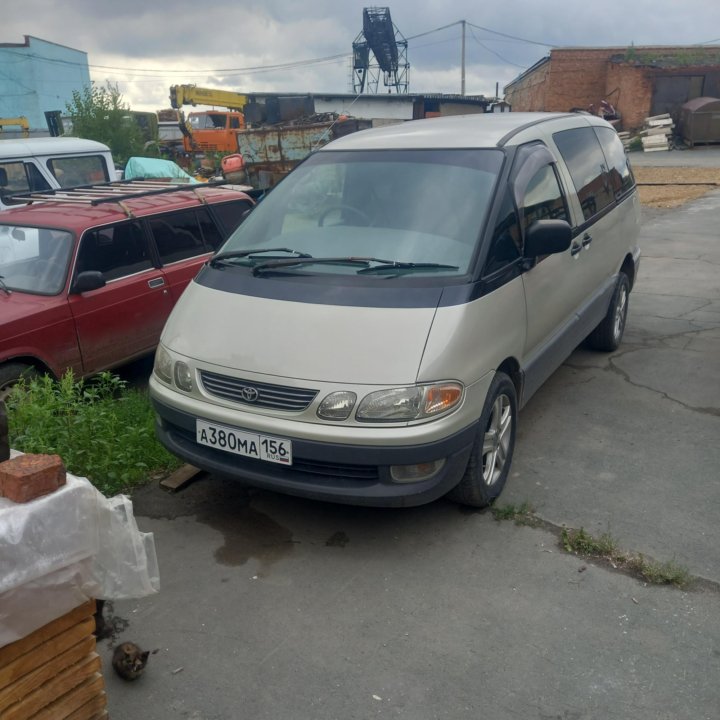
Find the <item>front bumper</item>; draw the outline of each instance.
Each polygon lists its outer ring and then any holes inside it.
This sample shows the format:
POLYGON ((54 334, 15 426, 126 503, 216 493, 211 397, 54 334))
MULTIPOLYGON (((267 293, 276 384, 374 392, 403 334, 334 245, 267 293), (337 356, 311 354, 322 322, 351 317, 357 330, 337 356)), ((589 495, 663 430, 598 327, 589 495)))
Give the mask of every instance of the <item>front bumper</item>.
POLYGON ((478 426, 472 425, 441 440, 413 446, 367 446, 320 442, 291 437, 293 445, 293 465, 289 467, 244 457, 198 444, 195 439, 196 416, 169 406, 153 398, 153 403, 157 416, 157 434, 160 441, 169 451, 195 466, 218 475, 235 479, 250 485, 299 496, 348 504, 375 506, 413 506, 428 503, 448 493, 462 479, 476 436, 478 426), (432 478, 410 483, 392 482, 389 466, 429 462, 444 458, 446 463, 432 478))

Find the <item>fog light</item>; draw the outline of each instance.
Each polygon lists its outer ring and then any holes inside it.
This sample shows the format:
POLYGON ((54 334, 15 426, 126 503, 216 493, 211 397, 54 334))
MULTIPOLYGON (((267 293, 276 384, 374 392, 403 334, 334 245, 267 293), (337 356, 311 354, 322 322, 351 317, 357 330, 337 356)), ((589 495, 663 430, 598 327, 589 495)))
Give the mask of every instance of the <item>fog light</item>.
POLYGON ((189 392, 193 390, 192 375, 186 363, 179 361, 175 363, 174 372, 175 385, 180 389, 189 392))
POLYGON ((391 466, 390 471, 391 477, 394 482, 401 483, 407 483, 416 482, 428 479, 432 477, 442 469, 445 463, 445 459, 441 459, 435 461, 410 465, 399 465, 391 466))

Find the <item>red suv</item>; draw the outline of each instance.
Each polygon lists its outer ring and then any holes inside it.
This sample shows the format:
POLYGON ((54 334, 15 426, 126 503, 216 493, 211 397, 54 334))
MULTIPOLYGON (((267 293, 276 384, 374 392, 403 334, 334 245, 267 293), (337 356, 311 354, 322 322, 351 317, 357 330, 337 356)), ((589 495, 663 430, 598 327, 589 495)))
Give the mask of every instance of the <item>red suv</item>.
POLYGON ((59 192, 54 196, 42 196, 42 202, 0 212, 0 397, 24 372, 49 372, 58 377, 69 367, 78 376, 91 375, 154 351, 164 323, 180 294, 205 261, 235 229, 255 203, 246 193, 226 187, 197 186, 169 186, 153 182, 132 182, 59 192))

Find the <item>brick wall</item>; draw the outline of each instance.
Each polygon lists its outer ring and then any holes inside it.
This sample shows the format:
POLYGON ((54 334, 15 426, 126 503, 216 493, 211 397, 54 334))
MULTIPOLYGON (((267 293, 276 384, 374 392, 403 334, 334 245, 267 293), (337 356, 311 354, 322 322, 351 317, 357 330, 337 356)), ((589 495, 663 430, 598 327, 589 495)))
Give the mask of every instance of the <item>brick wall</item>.
POLYGON ((549 59, 526 72, 519 80, 506 86, 506 97, 515 111, 568 111, 573 108, 587 109, 591 104, 597 107, 604 98, 615 106, 622 117, 622 129, 631 129, 641 127, 645 118, 651 114, 654 78, 663 75, 705 75, 705 89, 720 90, 720 80, 718 74, 720 52, 717 47, 667 47, 644 46, 640 47, 582 48, 553 49, 549 59), (706 60, 706 65, 688 65, 688 58, 706 60))
POLYGON ((547 79, 550 68, 550 59, 530 71, 516 83, 506 88, 505 99, 511 106, 513 111, 546 111, 545 101, 548 85, 547 79))

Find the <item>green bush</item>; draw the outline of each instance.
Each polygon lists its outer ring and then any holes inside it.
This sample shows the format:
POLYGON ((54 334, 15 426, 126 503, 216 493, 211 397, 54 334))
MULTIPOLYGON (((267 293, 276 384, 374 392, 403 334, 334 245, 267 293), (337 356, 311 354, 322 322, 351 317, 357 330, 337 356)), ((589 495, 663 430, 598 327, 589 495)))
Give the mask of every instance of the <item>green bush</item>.
POLYGON ((112 495, 147 481, 151 476, 166 473, 181 463, 164 449, 155 438, 153 413, 146 392, 128 388, 127 383, 109 372, 102 373, 88 381, 76 380, 69 371, 58 382, 48 376, 23 381, 14 388, 7 400, 11 447, 24 452, 56 454, 61 456, 69 473, 86 477, 104 494, 112 495))

